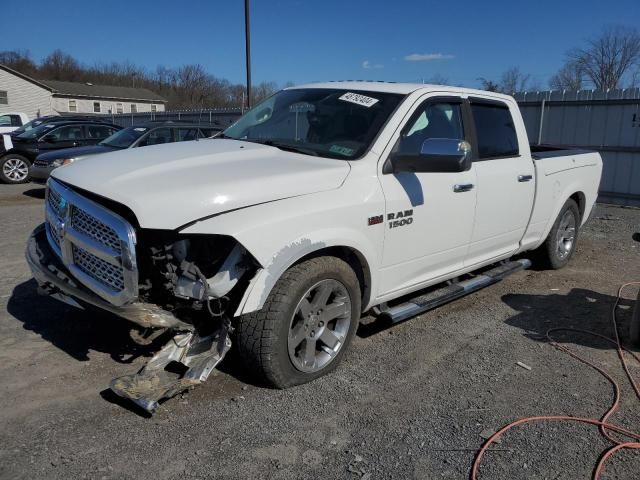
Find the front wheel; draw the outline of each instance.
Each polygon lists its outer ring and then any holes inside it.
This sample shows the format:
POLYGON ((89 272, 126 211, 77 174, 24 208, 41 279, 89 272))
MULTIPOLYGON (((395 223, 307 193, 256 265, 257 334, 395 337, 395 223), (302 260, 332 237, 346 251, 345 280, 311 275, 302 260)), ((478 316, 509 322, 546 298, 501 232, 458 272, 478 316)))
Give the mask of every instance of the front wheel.
POLYGON ((27 159, 20 155, 10 154, 3 157, 0 161, 0 178, 4 183, 17 184, 26 182, 29 177, 30 162, 27 159))
POLYGON ((578 237, 580 218, 579 208, 574 200, 569 199, 562 208, 547 238, 539 249, 540 258, 546 266, 552 269, 558 269, 563 268, 574 254, 578 237))
POLYGON ((277 282, 260 311, 241 316, 237 326, 237 342, 240 355, 248 369, 275 387, 284 388, 308 382, 328 373, 338 365, 345 353, 356 331, 360 317, 361 301, 358 279, 349 265, 342 260, 334 257, 318 257, 303 262, 290 268, 277 282))

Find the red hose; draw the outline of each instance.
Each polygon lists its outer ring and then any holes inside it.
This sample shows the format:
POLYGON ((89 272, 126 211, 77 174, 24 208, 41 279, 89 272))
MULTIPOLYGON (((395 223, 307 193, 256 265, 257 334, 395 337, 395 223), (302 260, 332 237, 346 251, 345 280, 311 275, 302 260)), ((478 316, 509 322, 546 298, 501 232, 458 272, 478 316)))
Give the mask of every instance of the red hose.
POLYGON ((614 338, 607 337, 595 332, 571 328, 555 328, 548 330, 546 334, 547 338, 554 347, 596 370, 610 382, 614 389, 614 400, 611 406, 604 414, 600 420, 595 419, 570 416, 539 416, 522 418, 503 427, 486 440, 482 447, 477 453, 472 466, 471 475, 471 480, 477 480, 479 467, 486 451, 500 436, 509 430, 521 424, 548 421, 566 421, 584 423, 598 426, 602 434, 615 445, 602 454, 595 467, 592 478, 596 480, 600 478, 606 461, 618 451, 624 449, 640 449, 640 433, 636 433, 626 429, 607 422, 609 418, 618 408, 620 400, 620 387, 612 377, 602 369, 591 362, 583 358, 565 346, 558 343, 551 337, 552 332, 563 331, 570 331, 588 334, 603 339, 616 346, 617 352, 626 375, 629 380, 638 399, 640 402, 640 388, 631 374, 624 356, 625 351, 640 363, 640 357, 622 346, 619 338, 616 315, 616 311, 620 301, 623 290, 628 286, 640 284, 640 282, 629 282, 621 286, 618 291, 617 297, 612 309, 612 321, 615 334, 614 338), (620 441, 611 436, 609 431, 623 435, 635 441, 620 441))

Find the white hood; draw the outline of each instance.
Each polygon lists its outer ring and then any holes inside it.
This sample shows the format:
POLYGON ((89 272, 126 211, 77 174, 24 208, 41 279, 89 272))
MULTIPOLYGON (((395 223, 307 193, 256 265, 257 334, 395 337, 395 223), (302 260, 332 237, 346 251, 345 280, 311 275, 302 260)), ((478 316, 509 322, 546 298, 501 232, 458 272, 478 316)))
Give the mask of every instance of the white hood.
POLYGON ((52 176, 61 181, 125 205, 133 211, 143 228, 174 229, 193 221, 227 211, 262 203, 339 188, 350 169, 348 161, 330 159, 283 151, 273 147, 253 143, 222 139, 204 139, 206 140, 177 143, 131 149, 103 154, 54 170, 52 176))

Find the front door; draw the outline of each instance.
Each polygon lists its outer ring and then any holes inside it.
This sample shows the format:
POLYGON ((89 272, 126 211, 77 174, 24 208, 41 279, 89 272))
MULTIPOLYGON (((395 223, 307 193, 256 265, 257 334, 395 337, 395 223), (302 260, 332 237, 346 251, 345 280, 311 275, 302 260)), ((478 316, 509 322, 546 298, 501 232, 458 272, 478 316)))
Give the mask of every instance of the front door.
POLYGON ((83 125, 66 125, 51 130, 38 141, 38 147, 40 154, 48 151, 74 147, 80 145, 84 137, 83 125))
MULTIPOLYGON (((476 177, 474 169, 457 173, 414 173, 408 172, 383 174, 381 167, 379 174, 386 201, 385 236, 381 273, 380 296, 407 291, 461 268, 466 255, 473 228, 476 197, 476 177)), ((465 129, 462 98, 453 97, 432 97, 420 102, 391 142, 392 148, 387 153, 398 151, 409 153, 418 153, 424 141, 430 138, 445 138, 461 140, 470 138, 465 129)))

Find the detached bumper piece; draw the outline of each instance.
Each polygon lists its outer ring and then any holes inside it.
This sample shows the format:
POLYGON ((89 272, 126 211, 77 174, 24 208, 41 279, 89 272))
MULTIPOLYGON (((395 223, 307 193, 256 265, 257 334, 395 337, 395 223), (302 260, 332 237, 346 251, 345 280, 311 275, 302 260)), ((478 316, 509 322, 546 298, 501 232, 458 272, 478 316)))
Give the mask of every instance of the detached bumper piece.
POLYGON ((225 324, 212 334, 204 337, 199 336, 192 325, 182 321, 169 312, 154 304, 139 302, 118 306, 112 305, 87 289, 75 279, 50 248, 43 224, 34 230, 29 239, 25 258, 39 287, 39 293, 47 295, 78 308, 96 307, 119 316, 145 328, 167 328, 177 332, 173 338, 136 374, 120 377, 113 380, 110 387, 117 395, 130 400, 148 412, 153 412, 161 400, 169 398, 206 380, 212 371, 221 361, 231 346, 228 328, 225 324))
POLYGON ((202 338, 192 332, 178 333, 136 374, 123 376, 115 379, 111 382, 110 388, 119 396, 130 400, 143 409, 152 414, 158 406, 160 401, 171 397, 205 381, 213 370, 223 358, 231 346, 231 342, 227 329, 223 327, 213 334, 202 338))

